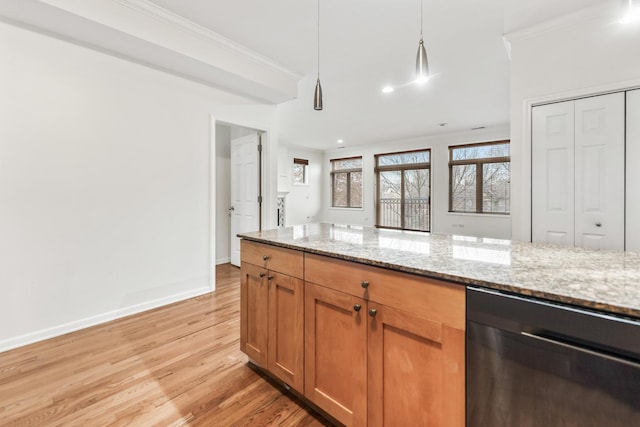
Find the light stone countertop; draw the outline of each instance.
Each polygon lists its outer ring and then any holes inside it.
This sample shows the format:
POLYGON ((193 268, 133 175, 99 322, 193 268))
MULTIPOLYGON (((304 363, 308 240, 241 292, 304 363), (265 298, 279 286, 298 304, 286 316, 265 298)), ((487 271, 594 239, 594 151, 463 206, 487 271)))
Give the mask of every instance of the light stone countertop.
POLYGON ((640 254, 620 251, 598 251, 579 248, 515 242, 509 240, 430 233, 387 230, 368 227, 318 223, 278 229, 238 234, 242 238, 332 257, 419 275, 538 297, 554 301, 640 318, 640 254))

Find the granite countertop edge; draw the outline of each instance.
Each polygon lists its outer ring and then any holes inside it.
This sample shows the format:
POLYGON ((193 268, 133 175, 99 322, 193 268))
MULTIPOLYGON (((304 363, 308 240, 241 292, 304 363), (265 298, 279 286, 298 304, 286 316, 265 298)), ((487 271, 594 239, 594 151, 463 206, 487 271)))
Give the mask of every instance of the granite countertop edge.
POLYGON ((461 275, 451 274, 420 268, 414 268, 391 262, 385 262, 369 258, 358 257, 332 251, 313 248, 307 246, 293 244, 268 238, 240 233, 238 237, 247 240, 300 251, 306 253, 315 254, 329 257, 387 269, 445 281, 463 286, 469 285, 537 298, 601 312, 606 312, 617 315, 631 318, 635 320, 640 319, 640 309, 566 295, 533 289, 517 284, 500 283, 493 281, 487 281, 461 275))

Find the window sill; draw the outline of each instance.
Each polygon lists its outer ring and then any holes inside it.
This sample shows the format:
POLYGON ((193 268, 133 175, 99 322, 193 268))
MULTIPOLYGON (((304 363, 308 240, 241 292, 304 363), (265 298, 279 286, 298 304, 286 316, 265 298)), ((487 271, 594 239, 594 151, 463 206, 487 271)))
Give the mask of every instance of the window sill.
POLYGON ((364 208, 362 207, 335 207, 331 206, 327 209, 331 210, 342 211, 364 211, 364 208))
POLYGON ((463 212, 452 212, 448 211, 447 215, 456 216, 460 216, 483 217, 487 217, 506 218, 510 218, 510 213, 485 213, 463 212))

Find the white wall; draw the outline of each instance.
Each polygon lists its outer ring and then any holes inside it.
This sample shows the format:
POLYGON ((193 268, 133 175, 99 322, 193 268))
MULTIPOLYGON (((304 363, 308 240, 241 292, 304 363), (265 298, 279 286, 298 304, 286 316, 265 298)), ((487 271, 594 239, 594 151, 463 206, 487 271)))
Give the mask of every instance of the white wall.
POLYGON ((468 235, 499 238, 509 238, 511 230, 509 215, 492 215, 448 213, 448 147, 452 145, 508 139, 509 131, 507 127, 455 134, 418 138, 401 141, 391 141, 376 145, 336 150, 325 154, 325 165, 329 164, 330 159, 363 155, 363 209, 330 208, 330 196, 331 186, 328 165, 323 173, 325 184, 323 188, 323 222, 342 223, 373 226, 375 222, 375 192, 374 155, 377 154, 427 148, 431 149, 431 198, 432 232, 468 235))
POLYGON ((230 174, 231 162, 230 157, 231 127, 218 124, 216 126, 216 237, 215 256, 216 264, 226 263, 230 261, 230 239, 231 219, 228 209, 231 205, 230 184, 230 174))
POLYGON ((629 183, 626 187, 625 202, 626 206, 625 223, 626 232, 625 241, 625 249, 628 251, 640 252, 640 184, 640 168, 635 166, 640 158, 640 89, 631 91, 626 94, 626 166, 626 182, 629 183))
POLYGON ((279 193, 287 193, 290 191, 291 183, 291 168, 287 166, 289 165, 289 161, 288 146, 282 143, 280 143, 278 147, 277 160, 277 189, 279 193))
POLYGON ((308 184, 301 185, 290 183, 289 188, 289 193, 285 198, 285 222, 286 226, 290 226, 319 221, 321 217, 322 205, 323 168, 324 156, 323 152, 316 151, 293 146, 287 148, 287 154, 285 162, 282 169, 289 169, 288 180, 292 180, 292 174, 291 172, 294 158, 301 158, 309 160, 309 175, 308 184))
MULTIPOLYGON (((0 322, 0 351, 211 290, 212 242, 211 182, 215 179, 211 148, 211 116, 228 122, 247 123, 270 129, 275 117, 275 107, 254 105, 247 100, 107 55, 0 22, 0 94, 0 322)), ((275 158, 269 158, 266 168, 275 207, 275 158)), ((277 132, 271 130, 271 140, 277 141, 277 132)))
POLYGON ((515 240, 529 241, 531 228, 531 153, 530 108, 532 104, 627 88, 640 85, 640 57, 637 53, 640 45, 640 25, 622 25, 617 22, 620 17, 620 2, 614 0, 594 9, 590 9, 528 30, 506 35, 511 44, 511 138, 512 158, 512 233, 515 240))

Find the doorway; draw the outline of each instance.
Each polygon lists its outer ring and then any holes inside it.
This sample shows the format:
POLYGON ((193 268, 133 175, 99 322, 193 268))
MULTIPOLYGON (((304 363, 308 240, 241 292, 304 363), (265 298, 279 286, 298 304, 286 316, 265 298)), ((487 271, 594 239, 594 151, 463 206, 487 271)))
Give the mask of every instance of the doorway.
POLYGON ((240 266, 240 244, 237 233, 261 230, 262 221, 262 162, 260 148, 265 131, 223 122, 215 121, 215 128, 215 237, 213 242, 216 265, 227 263, 240 266))

